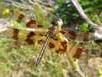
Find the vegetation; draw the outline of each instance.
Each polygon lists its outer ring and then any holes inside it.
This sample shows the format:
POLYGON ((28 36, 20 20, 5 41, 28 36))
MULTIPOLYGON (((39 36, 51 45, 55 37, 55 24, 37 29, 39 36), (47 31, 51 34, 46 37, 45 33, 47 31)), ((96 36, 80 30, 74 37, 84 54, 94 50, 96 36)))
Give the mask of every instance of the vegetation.
MULTIPOLYGON (((102 75, 102 47, 101 43, 97 43, 92 36, 90 31, 94 28, 84 20, 77 11, 73 5, 70 0, 55 0, 57 1, 49 0, 34 0, 36 1, 28 0, 0 0, 0 6, 4 6, 0 8, 0 21, 2 19, 8 23, 10 24, 9 28, 5 29, 6 31, 1 32, 3 28, 8 24, 1 22, 0 23, 0 77, 94 77, 101 77, 102 75), (36 65, 36 61, 39 55, 40 50, 41 51, 46 51, 45 52, 43 56, 39 65, 36 65), (58 24, 57 19, 60 19, 59 18, 63 20, 63 26, 58 24), (54 32, 52 25, 54 25, 56 30, 54 32), (46 45, 45 50, 44 49, 44 43, 46 43, 46 45), (67 41, 66 43, 66 39, 67 37, 67 41), (78 29, 75 28, 77 27, 78 29), (91 37, 92 39, 89 38, 91 37)), ((93 0, 95 1, 87 0, 78 0, 85 12, 92 21, 99 25, 102 25, 102 1, 100 0, 93 0)))

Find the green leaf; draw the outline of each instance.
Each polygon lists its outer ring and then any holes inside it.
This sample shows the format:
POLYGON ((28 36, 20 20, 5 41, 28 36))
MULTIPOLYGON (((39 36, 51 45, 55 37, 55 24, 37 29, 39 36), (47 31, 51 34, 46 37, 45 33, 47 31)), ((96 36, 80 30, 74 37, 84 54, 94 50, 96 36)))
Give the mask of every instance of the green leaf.
POLYGON ((86 23, 84 23, 81 25, 80 26, 81 31, 86 32, 88 32, 90 29, 89 25, 86 23))

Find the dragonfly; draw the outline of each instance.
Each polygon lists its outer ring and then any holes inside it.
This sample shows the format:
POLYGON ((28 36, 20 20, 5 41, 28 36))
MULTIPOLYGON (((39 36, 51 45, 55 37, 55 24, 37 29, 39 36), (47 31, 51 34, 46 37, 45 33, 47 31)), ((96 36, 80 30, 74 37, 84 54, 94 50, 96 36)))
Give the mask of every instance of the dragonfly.
MULTIPOLYGON (((69 30, 69 32, 67 29, 67 31, 63 29, 62 30, 63 21, 60 19, 54 20, 56 22, 52 22, 52 24, 54 25, 47 30, 44 29, 42 32, 44 31, 45 33, 45 39, 43 39, 44 41, 42 44, 41 48, 35 62, 35 64, 37 67, 40 63, 43 57, 47 47, 48 46, 51 48, 55 48, 55 51, 58 53, 64 54, 62 53, 67 52, 67 48, 71 46, 69 42, 69 39, 64 36, 65 35, 66 35, 72 39, 76 39, 76 38, 78 35, 74 32, 69 30), (56 46, 57 43, 57 48, 56 46)), ((83 51, 83 47, 79 46, 76 46, 72 48, 73 49, 68 52, 73 54, 73 57, 77 58, 80 57, 82 52, 85 52, 85 48, 83 51), (74 51, 76 52, 73 52, 74 51)), ((27 35, 31 38, 32 36, 30 36, 33 31, 35 33, 37 32, 32 28, 32 24, 34 26, 38 26, 36 25, 35 24, 35 20, 29 20, 27 24, 25 25, 29 27, 29 26, 31 27, 27 30, 30 30, 30 34, 27 35), (27 25, 30 24, 31 24, 31 25, 27 25), (32 22, 34 23, 31 23, 32 22)), ((19 30, 18 29, 14 29, 13 28, 14 32, 13 38, 16 40, 18 40, 18 36, 19 30)), ((23 16, 24 15, 18 15, 21 17, 17 17, 21 19, 23 16)), ((28 44, 30 43, 26 40, 24 41, 28 42, 28 44)), ((33 43, 31 40, 30 42, 33 44, 33 43)), ((40 24, 40 28, 41 28, 42 27, 40 24)), ((38 30, 39 28, 35 28, 38 30)), ((32 34, 34 36, 37 36, 33 34, 32 34)), ((42 34, 41 37, 43 36, 42 34)), ((34 39, 29 39, 32 40, 34 39)))
MULTIPOLYGON (((70 32, 62 30, 63 21, 59 18, 55 19, 52 21, 52 26, 48 29, 44 29, 42 25, 39 24, 36 20, 32 19, 29 20, 26 24, 27 29, 25 30, 29 30, 29 32, 26 39, 24 40, 29 44, 34 44, 34 40, 36 42, 40 40, 38 38, 32 38, 36 36, 37 36, 41 35, 40 36, 39 38, 44 36, 46 38, 42 39, 41 40, 44 41, 41 48, 39 55, 37 58, 36 63, 35 61, 36 65, 40 65, 38 64, 40 63, 43 56, 45 52, 47 46, 49 46, 49 48, 55 48, 55 51, 58 53, 62 53, 66 51, 69 44, 69 43, 68 39, 63 35, 65 34, 70 36, 71 34, 71 38, 75 38, 76 37, 76 33, 72 31, 68 31, 70 32), (57 43, 57 47, 56 45, 57 43)), ((13 32, 13 37, 16 41, 17 40, 19 39, 19 29, 15 29, 14 27, 13 32)), ((17 19, 16 21, 19 23, 24 19, 24 15, 22 14, 20 14, 17 19)), ((79 48, 80 50, 81 52, 81 48, 79 48)), ((80 51, 79 55, 81 53, 80 51)), ((74 57, 76 55, 75 53, 74 57)))

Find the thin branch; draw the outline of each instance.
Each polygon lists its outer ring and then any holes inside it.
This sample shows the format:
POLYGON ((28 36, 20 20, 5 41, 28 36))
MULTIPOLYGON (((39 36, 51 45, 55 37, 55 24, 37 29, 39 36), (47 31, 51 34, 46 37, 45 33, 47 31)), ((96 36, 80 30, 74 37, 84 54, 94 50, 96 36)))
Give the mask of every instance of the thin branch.
POLYGON ((90 20, 86 14, 85 13, 83 9, 79 3, 78 0, 71 0, 72 3, 76 9, 79 13, 82 18, 89 24, 94 27, 100 26, 99 25, 90 20))

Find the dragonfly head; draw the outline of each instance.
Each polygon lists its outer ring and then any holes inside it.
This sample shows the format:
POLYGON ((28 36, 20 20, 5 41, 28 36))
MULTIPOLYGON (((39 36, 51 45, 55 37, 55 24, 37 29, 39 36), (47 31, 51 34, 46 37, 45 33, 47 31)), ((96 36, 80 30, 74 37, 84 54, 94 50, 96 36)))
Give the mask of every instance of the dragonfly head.
POLYGON ((58 26, 62 26, 63 24, 63 23, 62 19, 58 18, 54 18, 52 22, 52 25, 58 26))

